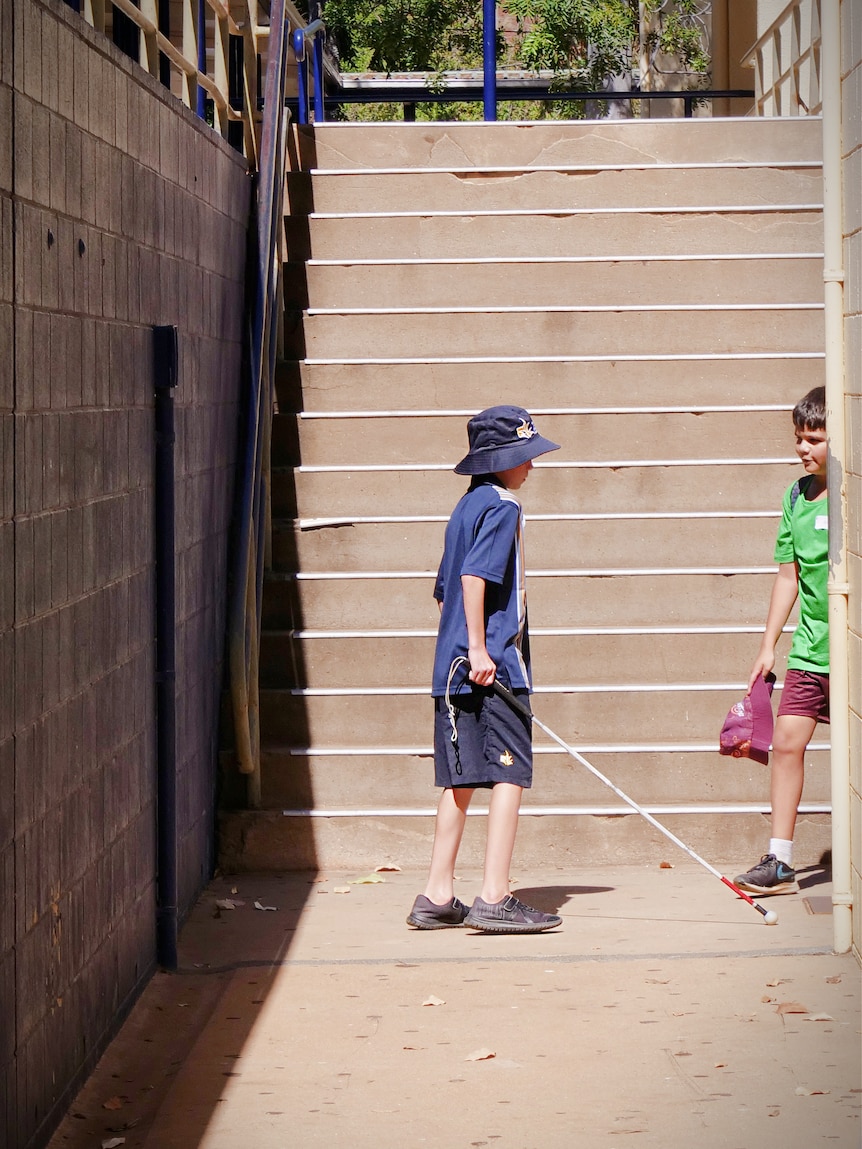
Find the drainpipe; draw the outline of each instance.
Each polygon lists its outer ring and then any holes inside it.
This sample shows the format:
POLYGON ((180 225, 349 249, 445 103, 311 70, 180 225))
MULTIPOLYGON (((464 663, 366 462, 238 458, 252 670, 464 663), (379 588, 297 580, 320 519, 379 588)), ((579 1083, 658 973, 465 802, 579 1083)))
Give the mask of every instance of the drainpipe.
POLYGON ((825 352, 827 427, 829 447, 828 476, 829 498, 829 564, 828 587, 830 654, 830 696, 833 907, 834 950, 846 954, 852 947, 848 623, 849 584, 846 557, 844 294, 843 241, 841 63, 840 0, 823 0, 821 14, 821 82, 823 143, 825 352))
POLYGON ((153 354, 155 397, 155 565, 156 601, 156 741, 157 763, 157 960, 164 969, 177 969, 178 903, 177 857, 176 669, 175 646, 176 622, 175 570, 175 484, 174 461, 175 428, 173 391, 178 381, 177 327, 156 325, 153 329, 153 354))

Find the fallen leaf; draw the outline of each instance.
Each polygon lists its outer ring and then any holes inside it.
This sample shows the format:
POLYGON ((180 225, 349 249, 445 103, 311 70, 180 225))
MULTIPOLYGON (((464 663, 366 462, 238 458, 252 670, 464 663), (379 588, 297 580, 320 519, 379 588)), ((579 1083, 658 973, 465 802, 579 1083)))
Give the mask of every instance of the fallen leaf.
POLYGON ((765 983, 767 987, 777 987, 791 979, 785 979, 781 978, 773 981, 769 981, 765 983))
POLYGON ((826 983, 831 984, 840 984, 842 980, 841 975, 836 975, 825 978, 826 983))
POLYGON ((127 1141, 125 1137, 115 1137, 103 1140, 102 1140, 101 1145, 102 1149, 116 1149, 127 1141))
POLYGON ((277 911, 277 907, 273 906, 265 905, 261 904, 259 901, 255 900, 254 905, 254 909, 261 911, 277 911))
POLYGON ((810 1011, 803 1005, 796 1002, 780 1002, 776 1008, 776 1013, 781 1014, 806 1014, 810 1011))
POLYGON ((385 879, 376 873, 372 873, 360 878, 348 881, 350 885, 369 884, 376 884, 385 882, 385 879))
POLYGON ((669 984, 669 979, 664 980, 652 978, 645 979, 646 984, 665 985, 669 984))
POLYGON ((775 998, 768 995, 764 995, 760 998, 762 1003, 771 1003, 775 1002, 775 998))
POLYGON ((714 1063, 714 1068, 722 1068, 726 1067, 727 1063, 718 1062, 720 1063, 714 1063))
POLYGON ((832 1016, 826 1013, 819 1013, 817 1014, 812 1014, 804 1018, 804 1020, 816 1022, 830 1022, 835 1020, 832 1016))
POLYGON ((375 868, 375 872, 401 872, 401 867, 394 863, 381 864, 375 868))
POLYGON ((104 1109, 113 1111, 121 1109, 125 1103, 123 1099, 118 1096, 113 1096, 101 1105, 104 1109))
POLYGON ((465 1058, 465 1061, 479 1061, 492 1059, 496 1057, 496 1053, 486 1048, 482 1048, 472 1053, 465 1058))
POLYGON ((794 1091, 795 1094, 799 1096, 806 1096, 825 1095, 830 1093, 832 1091, 819 1089, 811 1089, 806 1086, 797 1086, 794 1091))
POLYGON ((237 894, 238 892, 238 888, 234 886, 234 887, 231 888, 231 894, 237 894))
POLYGON ((227 898, 216 900, 215 905, 220 909, 229 910, 233 910, 239 906, 243 905, 246 903, 233 899, 227 898))
POLYGON ((430 995, 422 1004, 424 1006, 440 1006, 446 1003, 445 1001, 434 995, 430 995))
POLYGON ((672 863, 665 861, 661 861, 659 868, 662 869, 673 869, 674 867, 672 863))
POLYGON ((333 892, 337 894, 348 894, 351 892, 349 886, 341 886, 333 888, 333 892))
POLYGON ((405 1051, 418 1051, 426 1047, 421 1047, 409 1045, 406 1045, 401 1048, 405 1051))

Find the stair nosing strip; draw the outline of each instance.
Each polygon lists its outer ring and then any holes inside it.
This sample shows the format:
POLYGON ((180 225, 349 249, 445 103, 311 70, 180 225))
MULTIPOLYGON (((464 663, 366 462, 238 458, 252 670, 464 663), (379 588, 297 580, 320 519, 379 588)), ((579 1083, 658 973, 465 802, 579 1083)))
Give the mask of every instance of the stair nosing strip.
MULTIPOLYGON (((281 812, 283 817, 329 818, 434 817, 437 812, 435 807, 385 808, 284 808, 281 812)), ((761 804, 729 804, 718 803, 711 805, 669 804, 649 804, 641 808, 654 815, 701 815, 717 814, 731 816, 750 813, 765 815, 770 813, 772 807, 761 804)), ((519 817, 578 816, 608 817, 637 815, 638 811, 624 804, 617 806, 532 806, 525 804, 519 808, 519 817)), ((802 803, 799 807, 799 814, 831 814, 832 806, 828 803, 802 803)), ((488 808, 478 805, 467 809, 467 817, 482 817, 488 815, 488 808)))
POLYGON ((764 214, 787 215, 803 212, 823 212, 823 204, 814 202, 793 204, 705 204, 677 206, 659 205, 630 207, 626 206, 610 207, 602 206, 493 209, 435 209, 372 212, 314 212, 302 217, 312 221, 335 220, 426 218, 430 219, 447 218, 510 217, 571 217, 609 215, 687 215, 764 214))
POLYGON ((371 175, 443 175, 524 174, 549 172, 572 173, 596 173, 621 171, 760 170, 794 171, 823 169, 822 159, 781 159, 772 160, 727 160, 705 161, 665 161, 630 163, 582 164, 442 166, 335 168, 304 168, 302 173, 314 177, 371 175))
MULTIPOLYGON (((775 574, 777 565, 768 566, 648 568, 563 568, 531 569, 529 576, 531 580, 542 578, 612 578, 712 576, 757 575, 775 574)), ((312 571, 286 572, 280 577, 283 582, 324 582, 412 580, 423 579, 435 580, 437 570, 389 571, 312 571)))
MULTIPOLYGON (((647 626, 585 627, 530 627, 530 633, 535 637, 573 637, 650 636, 666 635, 670 636, 760 634, 764 627, 759 623, 748 624, 715 626, 647 626)), ((299 641, 369 639, 436 638, 438 632, 436 628, 420 628, 383 630, 370 628, 359 630, 349 629, 341 630, 284 628, 264 630, 264 635, 293 638, 299 641)), ((795 626, 789 624, 782 627, 782 633, 793 633, 795 626)))
POLYGON ((804 302, 730 303, 658 303, 568 305, 547 304, 517 305, 488 304, 484 305, 362 308, 345 307, 337 308, 308 308, 303 312, 307 317, 324 316, 349 316, 474 315, 596 314, 645 313, 730 313, 823 311, 826 305, 821 301, 804 302))
POLYGON ((777 252, 686 254, 653 254, 604 256, 515 256, 467 257, 352 259, 311 259, 304 261, 307 267, 407 266, 526 264, 560 264, 674 262, 754 261, 773 259, 823 260, 825 254, 821 252, 777 252))
MULTIPOLYGON (((715 459, 581 460, 561 461, 549 460, 534 464, 536 469, 609 469, 671 467, 798 465, 798 459, 786 457, 769 457, 763 459, 729 458, 715 459)), ((453 471, 455 463, 363 464, 303 464, 291 469, 296 474, 344 473, 453 471)))
POLYGON ((704 352, 571 355, 523 356, 504 356, 378 357, 324 358, 307 357, 299 362, 306 366, 392 366, 474 365, 483 364, 584 363, 693 362, 764 361, 825 359, 825 351, 788 351, 777 349, 765 352, 704 352))

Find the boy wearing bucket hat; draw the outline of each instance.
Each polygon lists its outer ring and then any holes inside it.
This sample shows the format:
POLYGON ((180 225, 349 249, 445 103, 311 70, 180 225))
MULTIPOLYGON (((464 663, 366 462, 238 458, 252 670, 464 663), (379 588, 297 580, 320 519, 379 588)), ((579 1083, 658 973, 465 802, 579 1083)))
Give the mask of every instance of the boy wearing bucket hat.
POLYGON ((435 783, 443 788, 437 811, 430 869, 425 893, 417 897, 406 922, 420 930, 466 926, 492 933, 535 933, 561 925, 561 917, 527 907, 509 892, 509 875, 522 793, 532 782, 531 723, 491 689, 496 678, 524 702, 531 689, 524 577, 522 508, 514 494, 524 483, 536 457, 559 447, 539 434, 528 412, 517 406, 495 406, 479 413, 468 424, 469 454, 454 468, 457 474, 471 476, 470 488, 455 507, 446 529, 444 550, 433 594, 441 608, 432 683, 435 706, 435 783), (482 891, 469 909, 453 895, 454 869, 470 801, 476 789, 491 789, 482 891))
POLYGON ((775 648, 795 602, 799 598, 799 616, 787 661, 787 669, 772 740, 773 754, 771 777, 772 834, 767 852, 758 864, 734 880, 740 888, 760 895, 796 892, 798 888, 793 862, 793 835, 804 782, 804 754, 818 722, 829 723, 829 653, 827 585, 828 567, 827 443, 825 389, 818 386, 805 395, 793 410, 796 450, 806 473, 786 490, 774 558, 780 566, 773 587, 763 639, 749 679, 749 694, 761 679, 768 679, 775 662, 775 648))

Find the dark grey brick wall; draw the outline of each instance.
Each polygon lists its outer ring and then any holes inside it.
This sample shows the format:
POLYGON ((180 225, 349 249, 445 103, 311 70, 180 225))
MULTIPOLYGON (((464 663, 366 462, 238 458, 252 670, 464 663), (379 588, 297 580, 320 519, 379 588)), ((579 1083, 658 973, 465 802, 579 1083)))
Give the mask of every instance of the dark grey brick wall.
POLYGON ((245 237, 250 188, 243 161, 58 0, 2 0, 0 10, 0 757, 0 1145, 21 1148, 40 1144, 155 966, 155 784, 153 414, 151 324, 177 324, 182 358, 177 404, 177 509, 179 882, 181 912, 189 906, 212 867, 218 704, 222 675, 227 551, 238 416, 245 237))

